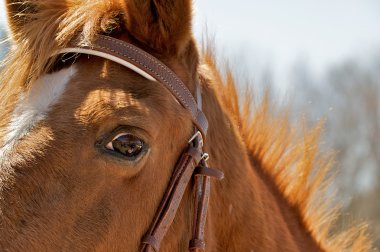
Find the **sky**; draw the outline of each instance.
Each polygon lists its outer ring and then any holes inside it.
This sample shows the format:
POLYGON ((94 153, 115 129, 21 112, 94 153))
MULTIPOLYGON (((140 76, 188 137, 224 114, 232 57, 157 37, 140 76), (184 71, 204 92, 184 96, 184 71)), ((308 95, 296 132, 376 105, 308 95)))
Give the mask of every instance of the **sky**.
MULTIPOLYGON (((230 59, 235 68, 242 68, 252 77, 269 69, 273 72, 277 82, 287 83, 287 75, 295 63, 300 61, 307 63, 311 70, 317 74, 321 73, 333 65, 353 58, 370 57, 376 50, 380 53, 380 0, 289 0, 285 1, 273 0, 236 0, 232 1, 224 0, 194 0, 195 4, 194 12, 195 16, 194 25, 195 36, 200 40, 206 29, 208 36, 213 36, 220 54, 230 59)), ((4 0, 0 0, 0 22, 5 23, 4 0)))
POLYGON ((1 24, 5 24, 6 18, 5 10, 5 6, 3 5, 5 5, 4 0, 0 0, 0 22, 1 24))
POLYGON ((208 33, 213 34, 221 52, 226 53, 228 58, 232 59, 234 64, 242 67, 247 64, 246 70, 254 75, 269 68, 273 70, 277 83, 287 83, 288 74, 294 66, 295 62, 304 62, 308 64, 312 72, 318 75, 322 73, 332 66, 341 62, 355 58, 363 58, 370 57, 375 51, 380 52, 380 0, 289 0, 285 1, 271 0, 236 0, 232 1, 220 0, 196 0, 196 7, 195 12, 197 16, 195 26, 196 35, 201 33, 201 28, 207 24, 208 33))

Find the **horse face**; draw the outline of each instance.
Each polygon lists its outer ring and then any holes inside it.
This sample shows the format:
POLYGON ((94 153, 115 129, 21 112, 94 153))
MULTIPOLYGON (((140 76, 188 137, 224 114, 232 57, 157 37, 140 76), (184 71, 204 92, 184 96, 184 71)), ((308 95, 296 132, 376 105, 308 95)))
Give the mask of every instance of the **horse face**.
POLYGON ((188 114, 163 86, 157 83, 149 81, 125 68, 114 63, 94 57, 82 57, 78 62, 68 67, 41 77, 18 106, 24 109, 18 113, 19 132, 28 131, 16 137, 12 151, 5 157, 12 172, 12 180, 3 195, 4 203, 2 207, 15 210, 9 213, 3 208, 3 214, 16 225, 12 235, 19 238, 17 242, 20 246, 42 249, 54 247, 65 248, 79 244, 96 248, 137 248, 140 239, 146 230, 151 221, 165 189, 176 161, 191 135, 192 125, 188 114), (48 107, 38 106, 38 102, 44 103, 55 95, 48 107), (34 121, 23 119, 29 115, 33 115, 34 121))
MULTIPOLYGON (((60 64, 55 70, 42 75, 26 90, 21 89, 14 104, 3 131, 0 152, 1 181, 0 200, 0 245, 3 249, 16 250, 24 249, 41 251, 46 250, 120 250, 137 251, 141 239, 151 222, 165 190, 176 162, 187 143, 193 130, 190 115, 161 84, 150 81, 115 63, 92 56, 83 55, 70 64, 60 64)), ((156 35, 152 40, 146 28, 132 25, 142 21, 143 13, 150 23, 149 27, 156 27, 152 22, 164 22, 166 18, 150 20, 145 8, 136 2, 130 1, 119 6, 126 16, 123 39, 132 41, 154 52, 190 86, 194 75, 196 51, 183 48, 189 48, 188 30, 173 35, 171 31, 150 30, 156 35), (125 11, 134 9, 135 14, 125 11)), ((188 240, 184 230, 190 230, 189 211, 180 210, 189 207, 187 200, 178 212, 179 217, 165 239, 171 239, 170 245, 163 245, 163 250, 177 250, 178 244, 188 240)), ((18 16, 11 16, 10 22, 16 43, 21 43, 23 32, 25 20, 15 20, 18 16)), ((190 11, 183 6, 186 1, 175 1, 181 4, 172 8, 190 11)), ((14 13, 21 10, 13 8, 9 0, 9 12, 14 13)), ((162 12, 164 7, 158 3, 154 6, 162 12)))

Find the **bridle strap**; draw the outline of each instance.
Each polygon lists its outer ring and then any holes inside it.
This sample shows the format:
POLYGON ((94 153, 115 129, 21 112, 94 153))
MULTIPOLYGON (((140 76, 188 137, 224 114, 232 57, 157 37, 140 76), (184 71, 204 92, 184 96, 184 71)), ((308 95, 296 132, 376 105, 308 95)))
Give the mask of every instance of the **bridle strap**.
POLYGON ((189 245, 189 250, 193 252, 202 251, 205 249, 204 233, 206 222, 207 211, 210 193, 210 176, 221 180, 224 175, 218 170, 207 167, 206 161, 208 157, 203 151, 203 143, 206 138, 208 126, 208 122, 202 111, 202 99, 201 90, 198 84, 196 92, 198 104, 184 83, 178 78, 174 72, 157 59, 151 55, 133 45, 111 37, 99 35, 90 45, 80 44, 75 40, 67 47, 55 54, 75 53, 92 55, 104 58, 120 64, 136 72, 151 81, 157 81, 161 83, 168 89, 181 105, 189 111, 193 122, 196 128, 196 132, 189 142, 187 149, 183 152, 176 165, 164 195, 146 235, 142 239, 140 249, 141 252, 155 252, 159 251, 161 243, 174 219, 182 198, 189 183, 194 174, 195 180, 195 190, 194 218, 192 236, 189 245))
POLYGON ((91 45, 83 44, 78 44, 75 39, 67 48, 62 49, 59 53, 82 53, 102 57, 123 65, 145 77, 150 80, 155 80, 163 84, 172 94, 178 101, 185 108, 190 112, 193 122, 197 128, 202 134, 204 139, 206 139, 208 126, 208 122, 204 114, 197 106, 197 104, 193 96, 186 86, 177 76, 173 71, 155 57, 135 46, 126 42, 108 36, 98 35, 91 45))
POLYGON ((159 251, 160 244, 175 217, 176 213, 189 182, 197 165, 200 161, 202 157, 202 150, 200 145, 194 147, 191 142, 186 151, 181 156, 176 166, 165 193, 151 225, 148 231, 142 240, 142 245, 141 252, 159 251))
POLYGON ((142 239, 140 252, 158 252, 162 241, 173 221, 190 179, 194 174, 196 182, 202 179, 202 189, 195 192, 195 206, 193 227, 192 238, 189 243, 189 251, 204 251, 205 247, 204 234, 210 191, 210 176, 221 180, 224 176, 223 173, 215 169, 208 168, 206 162, 202 157, 203 156, 202 147, 198 139, 195 139, 195 141, 190 143, 186 150, 181 156, 177 163, 163 198, 148 231, 142 239))

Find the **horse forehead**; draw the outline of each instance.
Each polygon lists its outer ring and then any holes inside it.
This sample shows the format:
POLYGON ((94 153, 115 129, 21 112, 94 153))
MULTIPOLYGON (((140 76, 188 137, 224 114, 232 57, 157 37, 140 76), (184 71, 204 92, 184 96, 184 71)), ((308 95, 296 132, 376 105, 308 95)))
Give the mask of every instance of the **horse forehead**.
POLYGON ((75 117, 86 116, 91 116, 96 112, 97 115, 102 115, 106 117, 119 112, 124 113, 128 112, 128 115, 136 113, 142 116, 156 116, 164 114, 168 111, 174 111, 177 113, 183 112, 182 107, 171 93, 161 84, 157 82, 148 80, 144 77, 125 67, 117 63, 96 57, 92 57, 89 61, 85 59, 78 62, 78 73, 75 78, 69 86, 66 93, 71 95, 66 96, 62 102, 71 103, 75 103, 75 117))
POLYGON ((52 106, 57 103, 64 92, 68 84, 77 71, 76 67, 74 65, 70 67, 53 73, 43 75, 38 79, 37 79, 29 91, 20 94, 19 99, 12 114, 9 122, 6 128, 6 133, 3 139, 3 146, 0 147, 0 157, 4 156, 13 146, 17 140, 21 139, 24 136, 39 122, 44 119, 45 119, 52 106))

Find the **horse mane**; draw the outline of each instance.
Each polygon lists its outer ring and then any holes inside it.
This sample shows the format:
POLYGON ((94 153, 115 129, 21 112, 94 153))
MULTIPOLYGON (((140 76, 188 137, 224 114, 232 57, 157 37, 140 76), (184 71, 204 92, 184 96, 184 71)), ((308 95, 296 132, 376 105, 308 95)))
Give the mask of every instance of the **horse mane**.
POLYGON ((304 122, 294 127, 290 121, 288 110, 277 106, 270 101, 269 91, 266 92, 261 102, 253 98, 252 92, 248 88, 242 97, 239 93, 232 70, 227 66, 221 69, 216 62, 215 52, 213 44, 208 41, 203 49, 203 63, 216 79, 214 89, 217 93, 220 101, 231 119, 237 127, 244 142, 253 165, 271 179, 281 194, 298 213, 304 225, 314 238, 317 243, 326 251, 372 251, 372 243, 368 236, 366 224, 353 225, 349 227, 338 227, 337 222, 339 215, 340 207, 334 199, 330 186, 334 177, 332 169, 335 155, 321 152, 319 148, 320 135, 323 128, 323 121, 311 128, 306 127, 304 122))
MULTIPOLYGON (((318 141, 322 126, 318 125, 313 129, 309 130, 304 127, 302 133, 291 125, 287 116, 283 111, 275 109, 270 103, 268 97, 259 104, 247 94, 243 102, 240 101, 232 72, 227 69, 226 79, 215 63, 214 51, 211 46, 203 52, 203 60, 215 77, 219 86, 215 89, 219 96, 220 100, 239 129, 253 162, 272 178, 274 182, 287 200, 299 212, 304 224, 324 249, 334 251, 344 251, 348 249, 355 251, 368 251, 372 248, 367 235, 365 226, 354 227, 335 235, 331 235, 337 218, 338 207, 333 207, 332 198, 327 191, 329 183, 328 177, 333 158, 329 155, 321 154, 318 147, 318 141)), ((4 62, 0 74, 0 102, 4 115, 0 120, 0 128, 4 129, 9 120, 9 116, 21 90, 27 90, 38 77, 49 69, 55 60, 51 55, 58 49, 66 46, 75 35, 80 31, 82 41, 90 43, 93 37, 99 33, 111 33, 119 28, 120 7, 118 1, 86 0, 53 1, 49 0, 30 1, 39 11, 35 12, 24 10, 22 19, 34 21, 27 22, 18 33, 11 34, 17 45, 13 47, 4 62)), ((4 133, 0 131, 0 139, 4 133)))

